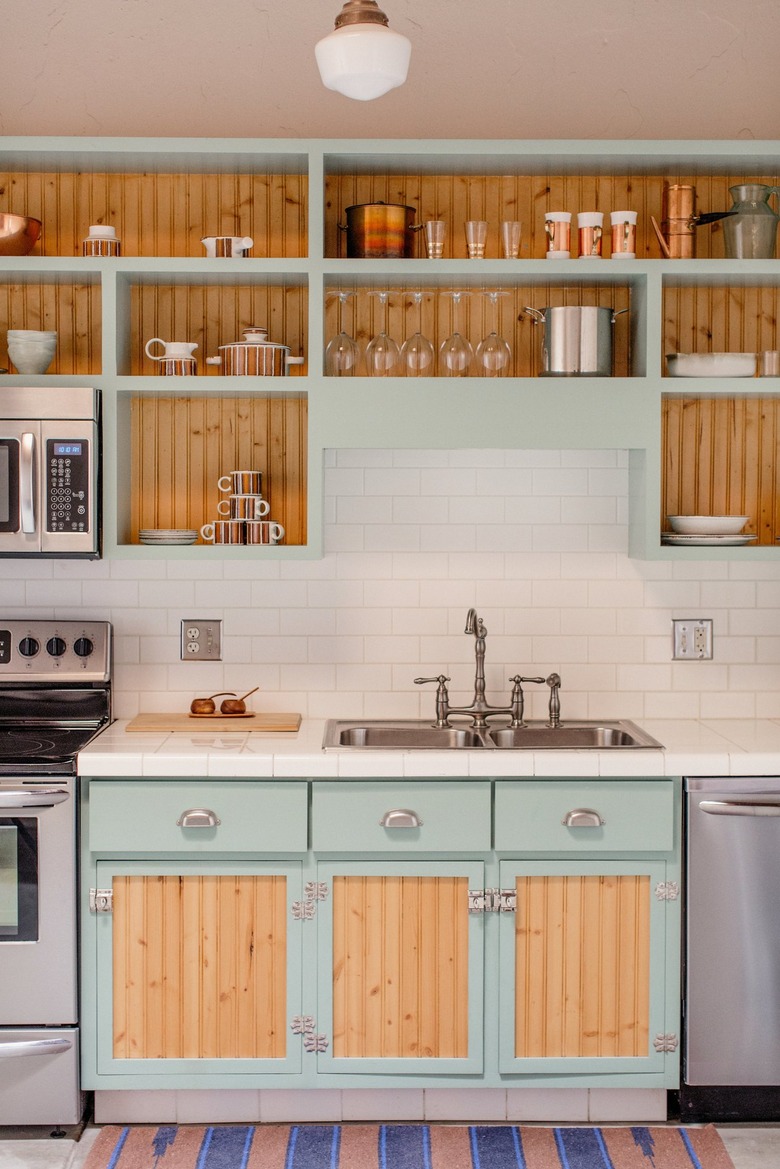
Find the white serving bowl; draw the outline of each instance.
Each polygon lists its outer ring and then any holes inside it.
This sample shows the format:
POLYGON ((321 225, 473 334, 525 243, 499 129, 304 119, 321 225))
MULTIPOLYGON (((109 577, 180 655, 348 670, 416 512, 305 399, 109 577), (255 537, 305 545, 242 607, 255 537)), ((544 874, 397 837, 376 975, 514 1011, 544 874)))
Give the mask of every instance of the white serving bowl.
POLYGON ((727 535, 740 533, 750 518, 749 516, 671 516, 667 517, 673 532, 680 534, 697 535, 727 535))
POLYGON ((722 353, 679 353, 666 355, 668 374, 672 377, 752 377, 756 375, 757 357, 756 353, 738 352, 726 352, 722 353))

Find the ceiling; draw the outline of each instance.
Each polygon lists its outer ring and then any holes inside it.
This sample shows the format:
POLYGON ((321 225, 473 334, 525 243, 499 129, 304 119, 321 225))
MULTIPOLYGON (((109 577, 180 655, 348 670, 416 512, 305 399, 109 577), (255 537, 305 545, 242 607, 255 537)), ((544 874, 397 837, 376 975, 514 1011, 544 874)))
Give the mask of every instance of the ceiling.
POLYGON ((313 44, 330 31, 343 0, 103 0, 47 0, 46 5, 0 0, 0 19, 4 42, 0 134, 7 135, 424 138, 769 139, 777 136, 777 64, 780 57, 780 4, 773 0, 493 0, 380 0, 393 28, 412 39, 412 60, 407 84, 374 102, 355 102, 322 87, 313 57, 313 44))

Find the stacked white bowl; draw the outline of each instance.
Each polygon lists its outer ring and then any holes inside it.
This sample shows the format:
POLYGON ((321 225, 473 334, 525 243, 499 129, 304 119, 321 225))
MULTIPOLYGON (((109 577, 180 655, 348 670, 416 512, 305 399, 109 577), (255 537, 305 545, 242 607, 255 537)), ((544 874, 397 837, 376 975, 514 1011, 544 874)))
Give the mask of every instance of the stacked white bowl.
POLYGON ((9 358, 19 373, 26 374, 38 374, 45 373, 51 363, 56 349, 57 339, 57 331, 21 330, 7 330, 7 348, 9 358))

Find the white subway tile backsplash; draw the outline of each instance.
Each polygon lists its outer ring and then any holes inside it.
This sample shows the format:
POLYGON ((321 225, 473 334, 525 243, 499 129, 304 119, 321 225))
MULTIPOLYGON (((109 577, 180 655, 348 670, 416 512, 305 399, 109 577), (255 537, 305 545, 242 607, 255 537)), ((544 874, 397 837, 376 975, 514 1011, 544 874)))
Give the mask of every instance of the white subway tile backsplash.
MULTIPOLYGON (((326 451, 324 481, 325 555, 312 560, 205 560, 0 561, 0 602, 5 618, 111 619, 115 628, 115 711, 121 717, 145 710, 185 709, 195 691, 261 684, 264 709, 300 710, 309 716, 429 717, 435 708, 431 688, 414 687, 414 676, 450 673, 452 702, 470 702, 473 685, 474 641, 463 633, 466 609, 475 606, 488 627, 486 678, 489 701, 507 696, 509 674, 561 672, 565 714, 571 717, 780 717, 780 565, 768 562, 642 561, 627 557, 628 451, 532 451, 362 450, 326 451), (179 622, 191 613, 223 619, 223 663, 182 663, 179 659, 179 622), (715 656, 712 663, 671 663, 671 618, 702 615, 715 620, 715 656)), ((528 716, 545 717, 548 688, 528 686, 528 716)))

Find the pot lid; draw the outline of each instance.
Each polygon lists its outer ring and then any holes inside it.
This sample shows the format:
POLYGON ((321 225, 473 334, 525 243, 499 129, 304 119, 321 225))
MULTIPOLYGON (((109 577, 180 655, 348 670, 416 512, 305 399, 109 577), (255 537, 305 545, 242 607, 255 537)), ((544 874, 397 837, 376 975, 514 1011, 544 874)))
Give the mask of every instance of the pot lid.
POLYGON ((384 207, 390 209, 402 209, 416 214, 416 208, 407 205, 390 203, 383 201, 374 201, 376 202, 365 203, 346 207, 345 211, 347 212, 359 210, 365 208, 371 208, 384 207))

